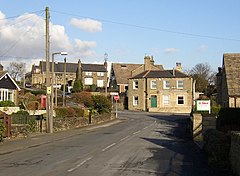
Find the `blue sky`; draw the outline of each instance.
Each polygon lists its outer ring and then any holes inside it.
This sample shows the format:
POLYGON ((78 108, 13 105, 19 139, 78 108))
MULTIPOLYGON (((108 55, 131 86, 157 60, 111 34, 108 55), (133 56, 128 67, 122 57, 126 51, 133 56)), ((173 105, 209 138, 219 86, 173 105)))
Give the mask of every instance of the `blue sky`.
MULTIPOLYGON (((176 62, 181 62, 185 69, 189 69, 198 63, 209 63, 216 71, 218 66, 221 66, 223 53, 240 52, 240 26, 239 19, 240 13, 239 9, 240 5, 240 1, 236 0, 222 1, 213 0, 209 1, 173 0, 123 0, 119 1, 103 0, 92 0, 84 1, 80 0, 58 1, 33 0, 29 1, 24 0, 20 1, 4 1, 0 0, 1 5, 0 10, 0 39, 1 43, 0 50, 0 58, 3 65, 15 60, 26 62, 27 64, 38 63, 38 61, 45 57, 44 46, 45 48, 44 33, 44 10, 47 5, 50 9, 51 19, 50 33, 51 37, 51 52, 66 50, 69 54, 67 57, 68 61, 76 63, 79 58, 83 63, 103 62, 104 57, 104 53, 108 53, 108 60, 112 62, 135 63, 143 63, 143 59, 145 55, 153 55, 156 64, 162 64, 167 69, 174 67, 176 62), (34 17, 30 12, 36 12, 34 17)), ((57 56, 57 60, 63 60, 61 56, 57 56)))

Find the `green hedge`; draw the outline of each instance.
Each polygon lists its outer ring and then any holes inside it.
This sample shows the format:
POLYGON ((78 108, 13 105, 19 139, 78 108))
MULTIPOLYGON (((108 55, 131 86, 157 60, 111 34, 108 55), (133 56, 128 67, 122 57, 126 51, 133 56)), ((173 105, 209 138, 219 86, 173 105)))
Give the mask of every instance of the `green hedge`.
POLYGON ((75 108, 71 107, 57 107, 59 108, 55 108, 56 116, 58 118, 76 117, 83 117, 84 115, 84 110, 80 108, 74 107, 75 108))
POLYGON ((6 101, 0 101, 0 107, 14 107, 15 106, 14 102, 8 100, 6 101))
POLYGON ((2 120, 0 120, 0 142, 2 142, 3 141, 5 129, 4 124, 2 120))
POLYGON ((240 129, 240 108, 221 108, 221 110, 219 112, 216 124, 217 124, 217 129, 224 132, 231 131, 239 131, 240 129))

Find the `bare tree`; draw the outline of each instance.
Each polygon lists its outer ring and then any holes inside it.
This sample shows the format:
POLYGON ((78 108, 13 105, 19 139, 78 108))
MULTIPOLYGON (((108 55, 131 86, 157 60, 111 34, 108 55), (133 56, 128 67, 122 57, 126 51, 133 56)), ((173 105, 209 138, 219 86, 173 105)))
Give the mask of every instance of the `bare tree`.
POLYGON ((210 85, 214 85, 215 73, 212 69, 210 65, 207 63, 198 63, 200 64, 196 64, 191 70, 189 70, 188 74, 192 76, 195 81, 196 79, 196 91, 202 92, 206 92, 209 86, 210 85))
POLYGON ((10 64, 8 68, 7 69, 10 75, 11 75, 14 80, 18 81, 22 81, 24 78, 24 77, 26 70, 26 63, 20 62, 10 62, 10 64))

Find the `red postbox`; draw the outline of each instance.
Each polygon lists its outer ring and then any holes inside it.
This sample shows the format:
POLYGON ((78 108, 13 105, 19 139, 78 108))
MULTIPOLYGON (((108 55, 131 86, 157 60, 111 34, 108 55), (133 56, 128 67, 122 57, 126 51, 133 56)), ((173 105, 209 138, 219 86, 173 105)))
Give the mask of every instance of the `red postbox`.
POLYGON ((41 98, 41 109, 46 109, 46 95, 41 95, 40 100, 41 98))

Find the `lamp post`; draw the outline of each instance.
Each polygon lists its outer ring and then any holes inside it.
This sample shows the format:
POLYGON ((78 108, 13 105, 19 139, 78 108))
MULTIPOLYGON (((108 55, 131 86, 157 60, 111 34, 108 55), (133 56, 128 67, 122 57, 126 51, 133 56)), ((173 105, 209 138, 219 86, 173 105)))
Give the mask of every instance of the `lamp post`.
POLYGON ((54 64, 55 66, 54 61, 54 55, 59 55, 57 54, 62 55, 67 55, 67 52, 54 52, 56 53, 52 53, 52 74, 51 89, 51 103, 50 110, 51 108, 50 113, 51 111, 50 115, 51 114, 49 118, 49 132, 52 133, 53 133, 53 108, 54 102, 53 104, 54 96, 53 86, 54 82, 54 73, 55 75, 54 68, 54 64))

